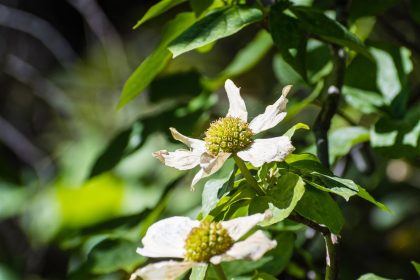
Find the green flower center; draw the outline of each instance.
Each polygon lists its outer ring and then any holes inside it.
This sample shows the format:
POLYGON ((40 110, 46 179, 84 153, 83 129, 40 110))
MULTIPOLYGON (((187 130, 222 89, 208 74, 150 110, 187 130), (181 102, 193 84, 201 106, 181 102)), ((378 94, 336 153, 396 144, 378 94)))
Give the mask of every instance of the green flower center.
POLYGON ((204 140, 206 144, 207 151, 216 156, 221 152, 234 153, 238 152, 245 149, 252 143, 252 139, 253 133, 249 127, 248 123, 243 121, 240 118, 226 117, 224 118, 220 118, 212 123, 206 132, 204 140))
POLYGON ((210 222, 203 222, 199 226, 192 229, 188 236, 186 240, 185 247, 186 252, 184 258, 186 261, 201 262, 208 262, 212 256, 221 254, 225 252, 233 245, 234 241, 230 236, 227 230, 223 228, 221 224, 216 222, 208 223, 210 222))

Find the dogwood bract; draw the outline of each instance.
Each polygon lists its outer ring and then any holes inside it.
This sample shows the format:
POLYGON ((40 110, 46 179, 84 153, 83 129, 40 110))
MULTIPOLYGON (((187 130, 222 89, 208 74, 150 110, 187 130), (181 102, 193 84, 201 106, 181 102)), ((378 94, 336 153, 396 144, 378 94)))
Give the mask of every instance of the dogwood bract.
POLYGON ((148 231, 142 241, 144 248, 137 248, 137 253, 146 257, 167 258, 182 258, 184 261, 176 261, 172 260, 159 262, 150 264, 138 270, 131 275, 131 280, 141 277, 145 280, 158 279, 164 279, 166 280, 175 279, 193 267, 211 263, 216 265, 222 262, 244 259, 255 261, 259 259, 269 250, 273 248, 277 245, 276 241, 270 240, 260 229, 242 241, 237 241, 259 223, 270 218, 268 212, 264 214, 255 214, 250 216, 233 219, 228 221, 214 222, 202 222, 191 219, 187 217, 173 217, 161 220, 149 227, 148 231))
POLYGON ((181 149, 171 152, 163 149, 152 154, 166 165, 181 170, 186 170, 191 169, 199 165, 200 169, 193 179, 191 189, 202 178, 209 176, 219 170, 227 159, 233 154, 257 167, 269 162, 281 161, 294 150, 289 137, 283 136, 265 139, 253 139, 253 136, 261 132, 269 129, 277 125, 286 115, 285 108, 288 101, 286 97, 292 86, 287 86, 283 88, 281 97, 273 104, 266 107, 265 112, 257 116, 249 123, 247 121, 248 114, 244 101, 240 95, 240 89, 230 80, 225 81, 225 88, 229 102, 229 109, 226 117, 218 119, 212 123, 206 132, 204 140, 190 138, 181 134, 174 128, 170 128, 173 138, 189 146, 189 150, 181 149))

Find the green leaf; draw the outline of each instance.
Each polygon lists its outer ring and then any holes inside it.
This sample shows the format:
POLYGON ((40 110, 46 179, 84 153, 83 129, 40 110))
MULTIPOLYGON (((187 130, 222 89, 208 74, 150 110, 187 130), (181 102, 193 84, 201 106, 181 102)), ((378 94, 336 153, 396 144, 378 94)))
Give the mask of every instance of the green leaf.
POLYGON ((212 209, 216 206, 220 198, 226 190, 232 189, 236 171, 235 173, 235 169, 228 178, 222 179, 212 179, 208 180, 204 186, 202 196, 202 210, 203 216, 208 215, 212 209))
POLYGON ((365 189, 361 187, 351 180, 333 176, 331 176, 316 172, 311 173, 317 180, 313 181, 305 180, 305 182, 323 191, 330 192, 338 195, 342 197, 347 201, 353 196, 356 195, 372 203, 378 207, 386 211, 390 211, 387 207, 381 203, 376 201, 365 189))
POLYGON ((136 253, 137 243, 122 239, 107 239, 102 241, 93 247, 88 256, 87 263, 90 272, 96 274, 105 274, 120 270, 123 270, 127 272, 131 272, 146 261, 146 258, 136 253))
POLYGON ((418 275, 420 276, 420 263, 413 261, 411 261, 411 263, 414 267, 418 275))
POLYGON ((125 84, 117 107, 120 109, 142 92, 156 76, 158 74, 162 71, 170 60, 172 56, 167 47, 169 42, 171 41, 184 31, 195 21, 195 17, 193 13, 181 13, 173 20, 168 23, 165 30, 161 41, 159 45, 151 55, 146 58, 128 79, 125 84))
POLYGON ((264 258, 270 258, 270 261, 264 264, 261 268, 261 270, 269 273, 275 275, 279 275, 285 269, 289 262, 293 254, 294 247, 296 238, 295 234, 290 232, 282 232, 274 237, 277 243, 276 247, 265 254, 264 258))
POLYGON ((344 86, 342 90, 343 95, 347 103, 356 109, 363 113, 369 114, 378 112, 385 104, 384 99, 378 92, 375 92, 347 86, 344 86))
POLYGON ((117 134, 110 142, 104 150, 99 156, 96 160, 89 174, 89 178, 92 178, 100 174, 108 171, 115 167, 123 158, 129 155, 140 148, 145 143, 144 134, 144 126, 139 122, 135 122, 133 126, 117 134))
POLYGON ((323 192, 314 188, 307 188, 304 195, 297 205, 295 209, 299 214, 308 219, 319 224, 325 225, 329 228, 331 232, 335 234, 339 234, 341 230, 344 223, 344 218, 342 214, 340 209, 335 201, 331 197, 328 193, 323 192))
POLYGON ((292 137, 294 134, 296 130, 301 129, 309 130, 311 128, 306 124, 302 123, 298 123, 296 124, 292 127, 285 133, 284 132, 284 136, 288 136, 289 138, 293 138, 292 137))
POLYGON ((203 46, 219 39, 232 35, 251 23, 262 20, 263 16, 262 12, 259 9, 251 7, 246 7, 234 6, 227 9, 220 10, 208 15, 189 28, 178 37, 169 45, 169 49, 172 53, 174 57, 189 51, 203 46))
POLYGON ((330 163, 334 163, 337 159, 349 153, 352 147, 357 144, 364 142, 369 141, 370 137, 369 130, 363 127, 353 126, 355 127, 345 127, 337 129, 333 131, 329 134, 329 143, 330 159, 330 163))
POLYGON ((186 0, 161 0, 161 1, 151 7, 146 13, 136 24, 133 28, 133 29, 137 28, 144 23, 149 20, 157 16, 182 3, 188 1, 186 0))
POLYGON ((312 34, 318 35, 323 39, 329 42, 342 46, 347 47, 366 56, 370 58, 371 55, 366 48, 362 42, 352 33, 342 25, 338 22, 328 17, 320 11, 317 11, 312 8, 295 6, 294 7, 290 7, 290 11, 299 19, 299 23, 301 28, 312 34))
POLYGON ((404 116, 404 118, 399 120, 388 117, 384 117, 378 120, 378 122, 370 129, 371 144, 374 149, 388 158, 399 158, 403 157, 410 158, 416 158, 420 153, 420 122, 418 121, 420 118, 420 111, 418 107, 414 107, 404 116))
POLYGON ((307 33, 300 27, 297 19, 283 13, 283 3, 280 2, 271 8, 269 16, 269 26, 274 43, 279 50, 283 58, 306 82, 307 79, 306 58, 307 33))
POLYGON ((357 280, 391 280, 393 279, 385 278, 381 277, 376 275, 372 273, 367 273, 369 274, 365 274, 359 277, 357 280))
POLYGON ((303 174, 310 174, 314 171, 315 171, 326 174, 331 174, 331 172, 321 164, 319 160, 315 155, 308 153, 303 153, 299 154, 292 154, 288 155, 285 161, 289 166, 303 174))
POLYGON ((250 42, 242 49, 237 53, 233 59, 225 69, 211 82, 214 86, 216 88, 223 84, 226 79, 235 77, 244 73, 249 70, 254 66, 262 59, 272 46, 273 44, 270 34, 264 30, 258 32, 251 42, 250 42))
POLYGON ((207 8, 208 8, 213 4, 214 0, 189 0, 191 8, 195 13, 198 18, 207 8))
POLYGON ((252 277, 252 280, 277 280, 277 278, 272 275, 269 274, 264 272, 260 272, 258 273, 252 277))
POLYGON ((281 221, 288 217, 304 194, 305 190, 305 184, 301 177, 293 173, 286 173, 279 178, 276 185, 269 189, 266 196, 255 197, 251 202, 249 208, 250 213, 261 213, 268 209, 272 210, 272 216, 269 221, 262 222, 262 226, 267 226, 281 221))
POLYGON ((209 264, 201 264, 199 265, 193 266, 192 271, 189 278, 191 280, 204 280, 206 276, 208 265, 209 264))

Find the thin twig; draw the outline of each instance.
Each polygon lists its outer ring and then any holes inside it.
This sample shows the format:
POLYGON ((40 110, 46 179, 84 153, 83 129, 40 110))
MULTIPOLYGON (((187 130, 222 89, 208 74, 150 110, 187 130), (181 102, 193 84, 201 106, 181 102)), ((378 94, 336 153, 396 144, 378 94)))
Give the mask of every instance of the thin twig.
MULTIPOLYGON (((346 66, 346 53, 344 47, 336 45, 332 45, 333 63, 333 68, 332 73, 326 84, 328 85, 326 89, 327 96, 317 117, 314 124, 314 131, 316 139, 317 153, 321 162, 325 167, 330 168, 329 155, 329 151, 328 132, 331 126, 332 119, 338 110, 340 98, 344 81, 346 66)), ((330 233, 327 234, 323 233, 326 245, 326 268, 325 279, 330 280, 338 279, 338 261, 336 247, 338 244, 338 239, 334 234, 330 233)), ((349 0, 335 0, 336 20, 345 26, 347 26, 348 10, 349 0)))

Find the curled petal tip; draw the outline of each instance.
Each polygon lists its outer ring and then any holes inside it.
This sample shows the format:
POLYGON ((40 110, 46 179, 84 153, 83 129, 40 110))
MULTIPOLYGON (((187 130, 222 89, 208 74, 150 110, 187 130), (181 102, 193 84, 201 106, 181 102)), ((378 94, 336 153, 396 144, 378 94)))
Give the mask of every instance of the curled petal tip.
POLYGON ((290 91, 292 87, 292 85, 289 85, 285 86, 282 90, 282 96, 287 97, 287 96, 290 91))

